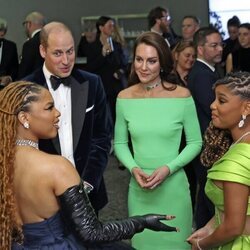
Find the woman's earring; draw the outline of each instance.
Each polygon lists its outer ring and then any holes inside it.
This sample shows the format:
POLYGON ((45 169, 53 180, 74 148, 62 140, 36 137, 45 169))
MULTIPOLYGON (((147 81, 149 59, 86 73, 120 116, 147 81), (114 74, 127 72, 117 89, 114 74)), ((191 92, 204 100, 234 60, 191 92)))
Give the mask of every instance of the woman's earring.
POLYGON ((160 72, 161 73, 163 73, 163 69, 161 67, 160 72))
POLYGON ((29 129, 29 123, 28 122, 24 122, 23 126, 25 127, 23 128, 29 129))
POLYGON ((238 125, 239 128, 242 128, 244 125, 246 117, 246 115, 242 115, 242 119, 240 121, 238 125))

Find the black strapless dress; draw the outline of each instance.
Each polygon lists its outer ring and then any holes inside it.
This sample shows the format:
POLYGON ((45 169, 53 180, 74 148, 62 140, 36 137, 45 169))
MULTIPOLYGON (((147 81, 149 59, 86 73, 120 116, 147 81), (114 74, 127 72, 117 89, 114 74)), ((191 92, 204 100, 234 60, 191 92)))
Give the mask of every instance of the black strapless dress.
POLYGON ((86 248, 80 244, 75 237, 71 234, 67 233, 64 222, 63 222, 59 212, 51 217, 41 222, 34 223, 28 224, 23 225, 24 243, 23 245, 19 245, 14 242, 12 246, 12 250, 71 250, 86 250, 86 248))

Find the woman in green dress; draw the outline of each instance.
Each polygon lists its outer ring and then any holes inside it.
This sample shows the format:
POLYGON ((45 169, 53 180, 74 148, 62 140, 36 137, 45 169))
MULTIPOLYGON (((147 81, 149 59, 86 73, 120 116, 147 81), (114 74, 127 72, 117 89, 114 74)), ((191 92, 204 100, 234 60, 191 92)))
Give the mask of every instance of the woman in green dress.
POLYGON ((176 214, 176 218, 171 224, 180 227, 180 233, 168 235, 162 233, 154 234, 147 230, 132 239, 132 246, 138 250, 162 250, 173 249, 179 250, 190 249, 190 245, 185 241, 187 236, 191 234, 192 226, 192 209, 188 182, 183 167, 199 153, 201 146, 201 136, 195 106, 189 90, 176 84, 175 77, 172 73, 173 67, 173 60, 169 49, 164 39, 158 34, 151 32, 146 32, 137 38, 134 50, 134 56, 130 78, 132 86, 120 92, 117 101, 117 113, 114 143, 116 155, 121 162, 128 168, 131 174, 128 197, 128 209, 130 215, 152 212, 167 212, 176 214), (186 135, 186 147, 179 153, 179 149, 183 127, 186 135), (129 149, 128 141, 129 134, 131 137, 133 153, 129 149))
POLYGON ((204 165, 213 167, 208 171, 207 182, 205 191, 208 196, 215 205, 215 216, 208 222, 206 226, 197 231, 188 238, 193 250, 207 249, 232 250, 250 250, 250 143, 250 73, 244 72, 232 73, 215 83, 216 100, 211 104, 212 114, 212 122, 205 135, 205 149, 202 154, 201 158, 204 165))

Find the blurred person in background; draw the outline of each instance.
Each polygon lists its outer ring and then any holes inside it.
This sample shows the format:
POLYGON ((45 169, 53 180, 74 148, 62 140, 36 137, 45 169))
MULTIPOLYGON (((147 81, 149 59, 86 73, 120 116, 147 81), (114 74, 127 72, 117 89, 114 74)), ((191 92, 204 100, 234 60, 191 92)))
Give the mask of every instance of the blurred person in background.
POLYGON ((187 86, 187 83, 188 75, 195 61, 196 57, 196 53, 194 45, 192 41, 188 41, 182 40, 181 41, 177 43, 172 52, 174 60, 174 68, 175 72, 178 76, 180 83, 181 86, 187 86))
POLYGON ((4 19, 0 18, 0 78, 1 88, 2 88, 10 83, 16 79, 18 71, 18 58, 17 47, 15 43, 5 38, 7 31, 7 21, 4 19))
POLYGON ((153 32, 157 33, 164 37, 165 40, 169 47, 171 48, 175 45, 178 38, 171 26, 171 17, 168 8, 165 8, 158 6, 149 11, 147 18, 148 20, 148 26, 150 31, 153 32))
POLYGON ((84 48, 79 45, 78 50, 78 56, 86 56, 87 58, 86 71, 97 74, 101 77, 105 92, 107 97, 108 105, 111 111, 111 118, 114 124, 115 120, 115 106, 117 94, 124 88, 123 85, 124 78, 127 67, 128 62, 123 52, 122 46, 119 42, 115 41, 112 37, 114 30, 115 22, 113 18, 106 16, 101 16, 96 22, 96 27, 97 33, 96 40, 92 43, 88 43, 84 48))
POLYGON ((27 15, 23 23, 26 35, 28 39, 23 45, 22 50, 21 59, 19 67, 18 79, 21 79, 28 75, 41 66, 42 66, 44 61, 40 54, 39 50, 40 42, 40 32, 42 28, 46 23, 46 20, 42 13, 36 12, 31 12, 31 13, 27 15))
POLYGON ((200 28, 200 21, 196 16, 190 15, 186 15, 182 20, 182 39, 185 41, 193 41, 193 37, 195 32, 200 28))
POLYGON ((222 62, 221 63, 224 68, 225 68, 226 62, 226 60, 229 54, 233 52, 239 48, 239 43, 238 39, 240 22, 239 18, 236 16, 234 16, 228 20, 227 24, 227 28, 229 37, 223 41, 225 45, 224 46, 222 58, 222 62))
POLYGON ((226 63, 226 71, 227 73, 237 71, 245 71, 250 72, 250 23, 244 23, 239 26, 239 36, 238 34, 239 45, 240 45, 238 49, 230 53, 227 58, 226 63))

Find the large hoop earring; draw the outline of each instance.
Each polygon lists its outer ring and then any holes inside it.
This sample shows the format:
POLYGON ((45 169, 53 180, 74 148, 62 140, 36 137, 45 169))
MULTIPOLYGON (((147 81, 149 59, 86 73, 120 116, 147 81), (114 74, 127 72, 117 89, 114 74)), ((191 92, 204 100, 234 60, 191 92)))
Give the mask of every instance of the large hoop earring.
POLYGON ((247 116, 246 115, 242 115, 242 118, 238 124, 238 127, 241 128, 244 126, 245 122, 247 116))

